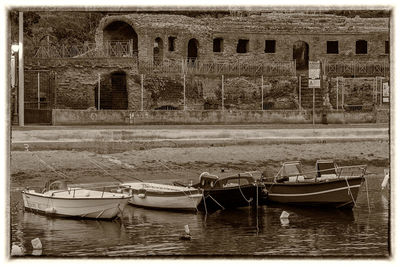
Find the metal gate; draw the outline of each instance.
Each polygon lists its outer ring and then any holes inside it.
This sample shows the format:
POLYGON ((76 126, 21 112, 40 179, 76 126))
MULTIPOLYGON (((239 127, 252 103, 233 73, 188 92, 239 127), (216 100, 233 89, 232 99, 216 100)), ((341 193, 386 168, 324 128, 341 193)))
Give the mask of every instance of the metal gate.
POLYGON ((24 117, 25 123, 46 124, 52 124, 52 111, 54 100, 55 77, 54 73, 48 70, 29 70, 25 71, 24 88, 24 117))

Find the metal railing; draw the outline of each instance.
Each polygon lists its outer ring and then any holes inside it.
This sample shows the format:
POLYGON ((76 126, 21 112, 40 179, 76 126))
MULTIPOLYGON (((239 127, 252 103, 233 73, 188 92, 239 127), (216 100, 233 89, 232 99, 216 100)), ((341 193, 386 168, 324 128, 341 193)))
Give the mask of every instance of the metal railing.
POLYGON ((95 51, 96 45, 95 43, 84 43, 86 44, 74 45, 57 45, 59 46, 52 45, 40 46, 35 49, 34 58, 70 58, 83 56, 87 57, 94 56, 93 52, 95 51))
POLYGON ((133 40, 123 41, 106 41, 102 50, 99 50, 96 45, 96 43, 85 42, 84 44, 64 45, 49 45, 39 46, 34 49, 33 58, 89 58, 112 57, 137 57, 138 51, 133 49, 133 40))
POLYGON ((191 58, 184 59, 177 60, 165 59, 153 59, 142 62, 140 67, 143 72, 149 73, 154 72, 192 74, 196 75, 203 74, 228 75, 233 75, 262 76, 260 75, 269 76, 277 76, 288 75, 294 76, 296 73, 295 65, 294 61, 270 62, 251 62, 243 60, 232 61, 226 60, 202 60, 191 58))
POLYGON ((390 72, 390 66, 388 61, 383 60, 381 61, 343 61, 339 62, 323 61, 323 66, 324 74, 328 76, 345 76, 343 77, 350 76, 354 77, 377 76, 389 76, 390 72))
MULTIPOLYGON (((319 177, 317 177, 318 172, 320 172, 334 170, 336 174, 334 179, 345 179, 353 177, 364 177, 365 174, 367 169, 367 165, 355 165, 353 166, 345 166, 325 169, 317 170, 306 172, 300 172, 296 174, 291 174, 286 176, 289 177, 296 177, 295 182, 299 182, 299 177, 307 178, 307 181, 311 180, 315 180, 319 177)), ((277 180, 284 177, 281 174, 282 168, 274 178, 275 182, 277 180)))

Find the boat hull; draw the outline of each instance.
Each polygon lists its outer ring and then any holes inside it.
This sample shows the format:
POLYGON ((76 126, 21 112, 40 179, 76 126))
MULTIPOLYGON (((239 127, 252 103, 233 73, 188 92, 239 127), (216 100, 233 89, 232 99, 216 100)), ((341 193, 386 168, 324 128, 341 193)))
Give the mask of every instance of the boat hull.
POLYGON ((353 207, 358 195, 359 189, 363 181, 364 177, 352 177, 345 179, 339 179, 316 182, 292 183, 272 183, 264 182, 268 195, 267 202, 272 202, 292 204, 303 205, 327 206, 342 207, 353 207))
POLYGON ((114 197, 103 197, 89 198, 79 197, 73 198, 44 196, 44 195, 37 193, 31 193, 23 191, 22 194, 25 209, 31 211, 45 214, 50 216, 67 217, 79 218, 98 219, 113 219, 118 216, 119 213, 123 211, 129 200, 129 196, 122 197, 118 198, 114 197))
POLYGON ((149 183, 137 183, 135 184, 130 184, 132 197, 129 201, 129 204, 136 206, 147 208, 156 209, 162 209, 184 211, 196 211, 197 207, 203 196, 202 192, 199 189, 166 185, 149 183))
POLYGON ((263 192, 264 186, 248 185, 244 185, 239 187, 222 188, 214 189, 205 189, 203 201, 199 203, 198 209, 202 211, 212 212, 216 211, 220 209, 232 209, 242 207, 254 206, 257 205, 257 199, 258 201, 258 206, 265 202, 265 193, 263 192))

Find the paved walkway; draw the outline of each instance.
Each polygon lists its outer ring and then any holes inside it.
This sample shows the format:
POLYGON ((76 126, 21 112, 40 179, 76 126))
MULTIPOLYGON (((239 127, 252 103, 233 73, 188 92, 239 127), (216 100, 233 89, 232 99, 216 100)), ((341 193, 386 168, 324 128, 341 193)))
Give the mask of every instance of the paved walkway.
POLYGON ((389 128, 385 125, 370 124, 344 125, 318 125, 314 127, 310 125, 288 125, 179 125, 175 126, 171 125, 166 126, 162 125, 140 126, 131 127, 119 126, 46 126, 13 127, 11 149, 22 149, 25 144, 35 145, 37 147, 53 149, 64 149, 86 146, 96 146, 110 144, 124 145, 124 143, 136 146, 151 143, 152 147, 172 146, 179 146, 219 144, 238 144, 293 143, 315 143, 324 142, 389 140, 389 128))

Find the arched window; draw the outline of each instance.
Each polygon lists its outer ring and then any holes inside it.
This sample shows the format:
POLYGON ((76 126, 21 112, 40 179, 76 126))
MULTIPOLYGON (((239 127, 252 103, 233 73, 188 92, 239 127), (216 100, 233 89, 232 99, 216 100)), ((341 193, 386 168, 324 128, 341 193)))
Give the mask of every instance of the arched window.
POLYGON ((293 48, 293 59, 296 60, 296 70, 301 70, 308 69, 309 57, 309 46, 306 42, 302 41, 298 41, 294 43, 293 48))

